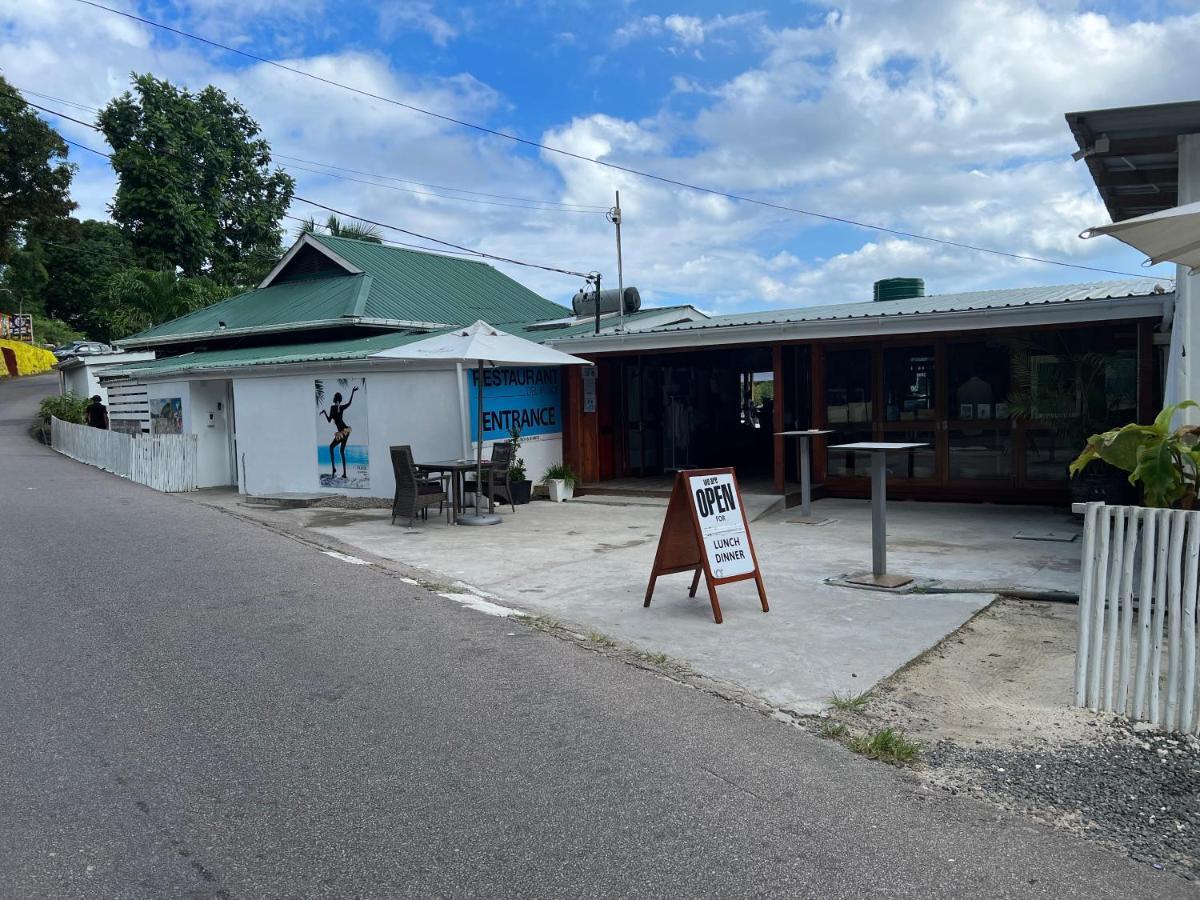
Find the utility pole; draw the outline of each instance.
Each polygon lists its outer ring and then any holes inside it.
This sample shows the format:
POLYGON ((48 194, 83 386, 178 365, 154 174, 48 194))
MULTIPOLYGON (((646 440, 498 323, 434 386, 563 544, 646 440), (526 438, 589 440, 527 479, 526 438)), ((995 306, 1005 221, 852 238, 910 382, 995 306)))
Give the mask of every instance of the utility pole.
POLYGON ((621 238, 621 211, 619 193, 619 189, 615 194, 616 205, 608 212, 608 220, 613 223, 615 227, 618 271, 618 294, 619 298, 618 311, 618 332, 623 332, 624 296, 621 238))

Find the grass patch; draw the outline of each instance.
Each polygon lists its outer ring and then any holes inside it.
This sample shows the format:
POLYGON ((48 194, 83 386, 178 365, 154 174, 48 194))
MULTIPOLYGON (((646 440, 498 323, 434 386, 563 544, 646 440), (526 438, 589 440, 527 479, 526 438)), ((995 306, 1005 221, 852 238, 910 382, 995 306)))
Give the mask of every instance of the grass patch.
POLYGON ((848 749, 872 759, 877 759, 896 764, 905 764, 914 762, 919 757, 920 749, 918 744, 906 738, 903 733, 889 727, 879 730, 853 735, 847 742, 848 749))
POLYGON ((830 705, 837 710, 845 712, 857 712, 866 706, 868 698, 866 693, 844 695, 834 692, 830 698, 830 705))
POLYGON ((588 636, 588 642, 606 648, 612 648, 617 646, 617 642, 608 636, 598 632, 591 632, 588 636))
POLYGON ((843 738, 848 732, 848 728, 844 723, 836 721, 829 721, 824 723, 821 729, 821 736, 828 738, 843 738))

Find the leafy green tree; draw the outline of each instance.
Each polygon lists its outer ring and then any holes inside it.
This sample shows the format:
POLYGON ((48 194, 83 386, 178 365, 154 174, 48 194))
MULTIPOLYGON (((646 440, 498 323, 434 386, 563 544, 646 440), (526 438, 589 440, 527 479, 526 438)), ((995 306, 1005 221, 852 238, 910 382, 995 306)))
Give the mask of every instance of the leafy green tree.
POLYGON ((121 229, 111 222, 68 219, 44 242, 44 259, 49 279, 42 291, 42 300, 47 314, 61 320, 74 328, 102 338, 105 321, 104 312, 108 284, 117 272, 135 267, 134 251, 121 229))
POLYGON ((321 233, 322 228, 333 236, 341 237, 382 244, 382 236, 380 231, 376 226, 366 223, 357 221, 343 222, 335 215, 330 215, 325 223, 318 223, 312 216, 304 220, 297 230, 297 235, 321 233))
POLYGON ((59 135, 31 109, 4 78, 0 76, 0 265, 8 263, 13 253, 19 248, 24 232, 32 226, 66 216, 77 205, 68 197, 75 166, 67 161, 68 147, 59 135))
POLYGON ((147 74, 133 76, 133 90, 111 101, 98 115, 98 123, 113 150, 112 161, 119 183, 111 208, 113 218, 128 236, 142 266, 153 269, 179 268, 188 278, 207 273, 222 283, 244 283, 267 271, 282 251, 279 223, 293 196, 294 180, 283 171, 271 169, 271 151, 257 124, 240 104, 212 85, 195 94, 147 74))
POLYGON ((21 247, 10 252, 7 264, 4 269, 3 282, 6 306, 29 313, 39 313, 43 311, 42 292, 49 278, 46 266, 44 247, 39 239, 31 236, 24 239, 21 247))
POLYGON ((124 269, 112 275, 105 293, 104 327, 112 339, 118 339, 173 319, 226 298, 241 289, 219 283, 209 278, 181 276, 171 270, 124 269))

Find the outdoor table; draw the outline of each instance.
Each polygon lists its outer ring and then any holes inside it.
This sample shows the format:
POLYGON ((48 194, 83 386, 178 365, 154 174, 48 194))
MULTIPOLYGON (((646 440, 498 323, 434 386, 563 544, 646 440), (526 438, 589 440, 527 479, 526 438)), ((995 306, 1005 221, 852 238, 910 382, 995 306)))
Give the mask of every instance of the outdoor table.
MULTIPOLYGON (((475 473, 478 464, 476 459, 457 459, 414 464, 414 468, 419 472, 430 474, 438 474, 449 473, 451 477, 452 495, 453 523, 458 525, 458 514, 460 510, 465 508, 462 486, 466 474, 475 473)), ((489 464, 485 463, 483 467, 485 474, 489 464)), ((482 492, 482 484, 478 489, 482 492)))
POLYGON ((776 436, 797 438, 796 445, 797 463, 800 475, 801 493, 801 502, 800 517, 788 520, 793 523, 806 524, 819 524, 828 520, 824 518, 813 518, 811 507, 811 438, 831 434, 833 430, 817 429, 781 431, 776 436))
POLYGON ((850 576, 847 580, 852 583, 891 588, 900 587, 912 581, 912 577, 905 575, 888 575, 886 567, 886 456, 889 451, 907 451, 927 447, 928 443, 890 442, 856 442, 831 446, 830 450, 840 450, 866 452, 871 453, 872 553, 872 572, 850 576))

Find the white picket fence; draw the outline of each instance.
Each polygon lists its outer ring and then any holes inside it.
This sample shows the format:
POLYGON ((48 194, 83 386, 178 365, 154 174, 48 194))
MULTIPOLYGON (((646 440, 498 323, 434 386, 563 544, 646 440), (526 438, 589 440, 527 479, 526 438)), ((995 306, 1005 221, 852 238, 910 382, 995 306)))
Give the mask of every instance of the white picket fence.
POLYGON ((52 448, 67 456, 164 492, 179 492, 195 490, 197 474, 197 439, 195 435, 132 435, 65 422, 54 418, 51 423, 52 448))
POLYGON ((1197 599, 1200 570, 1200 512, 1091 504, 1086 504, 1075 684, 1077 705, 1119 714, 1171 731, 1200 733, 1197 704, 1197 599))

